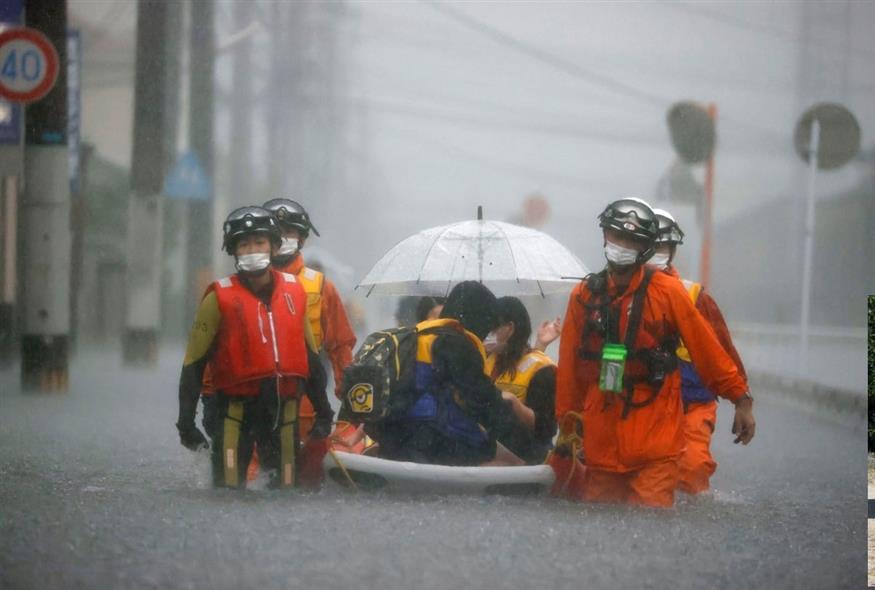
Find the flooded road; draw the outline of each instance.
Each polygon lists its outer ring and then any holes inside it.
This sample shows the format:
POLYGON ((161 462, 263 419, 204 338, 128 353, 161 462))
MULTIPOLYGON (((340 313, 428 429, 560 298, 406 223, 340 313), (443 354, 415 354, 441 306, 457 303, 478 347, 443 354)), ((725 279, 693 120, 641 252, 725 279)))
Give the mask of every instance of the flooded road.
POLYGON ((410 498, 348 493, 330 488, 316 493, 269 491, 238 492, 209 489, 207 454, 193 454, 180 446, 174 426, 180 350, 164 350, 157 371, 120 369, 118 354, 81 352, 71 371, 71 391, 65 395, 20 395, 17 371, 0 373, 0 588, 88 588, 583 588, 861 588, 866 582, 864 499, 866 454, 863 427, 852 427, 834 418, 809 414, 755 392, 758 427, 757 438, 747 449, 730 444, 731 406, 722 403, 714 448, 719 465, 712 496, 680 499, 675 509, 661 511, 575 504, 543 498, 462 497, 410 498))

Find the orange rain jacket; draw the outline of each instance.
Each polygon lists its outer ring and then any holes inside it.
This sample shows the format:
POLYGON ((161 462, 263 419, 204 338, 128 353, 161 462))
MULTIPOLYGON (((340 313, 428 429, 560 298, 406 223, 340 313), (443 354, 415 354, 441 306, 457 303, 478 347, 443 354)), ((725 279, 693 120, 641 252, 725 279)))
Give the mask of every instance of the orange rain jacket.
MULTIPOLYGON (((352 362, 352 352, 356 342, 356 337, 350 325, 344 306, 336 288, 326 277, 323 284, 321 310, 322 347, 328 356, 332 365, 335 379, 335 395, 339 397, 344 368, 352 362)), ((299 254, 286 267, 276 267, 280 271, 298 275, 305 267, 303 255, 299 254)))
MULTIPOLYGON (((726 353, 731 357, 743 378, 747 379, 746 371, 739 354, 731 338, 730 332, 723 316, 716 302, 707 291, 703 287, 698 296, 695 305, 696 308, 714 330, 715 334, 726 353)), ((676 268, 672 266, 662 271, 680 280, 680 276, 676 268)))
MULTIPOLYGON (((673 371, 667 375, 661 389, 650 404, 631 409, 626 419, 622 418, 623 403, 613 395, 607 396, 599 389, 599 363, 579 358, 585 317, 585 304, 592 297, 586 281, 582 281, 571 293, 561 336, 556 391, 556 411, 559 422, 567 411, 582 412, 584 425, 583 448, 587 466, 602 470, 620 472, 636 470, 655 462, 675 459, 680 456, 684 445, 683 423, 684 418, 680 389, 680 371, 673 371)), ((648 342, 661 342, 668 330, 682 338, 690 352, 693 363, 706 385, 719 395, 735 401, 748 391, 746 380, 738 373, 734 362, 725 352, 707 322, 696 310, 681 282, 661 272, 654 272, 644 302, 641 323, 633 348, 642 347, 648 342)), ((613 279, 609 276, 607 289, 615 308, 619 304, 620 336, 624 337, 633 296, 645 274, 641 266, 623 293, 618 293, 613 279)), ((633 387, 633 399, 638 402, 648 399, 652 393, 649 383, 641 382, 633 387)))

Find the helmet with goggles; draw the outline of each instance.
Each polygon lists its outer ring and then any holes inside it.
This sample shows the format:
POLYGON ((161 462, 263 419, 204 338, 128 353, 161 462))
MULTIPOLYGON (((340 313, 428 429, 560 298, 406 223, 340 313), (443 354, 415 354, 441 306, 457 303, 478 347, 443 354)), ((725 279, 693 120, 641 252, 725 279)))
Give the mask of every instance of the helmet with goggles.
POLYGON ((657 217, 658 227, 658 235, 656 240, 657 244, 669 244, 678 245, 683 244, 684 233, 675 219, 669 212, 663 209, 655 208, 653 211, 657 217))
POLYGON ((658 230, 657 218, 649 204, 638 198, 623 198, 610 203, 598 217, 600 228, 613 230, 625 235, 645 245, 644 249, 638 253, 636 264, 643 264, 654 254, 658 230))
POLYGON ((658 232, 658 222, 652 209, 645 201, 635 198, 623 198, 609 204, 598 217, 600 227, 613 229, 646 242, 652 242, 656 240, 658 232))
POLYGON ((264 203, 263 207, 274 215, 283 229, 297 229, 307 238, 311 229, 317 236, 321 236, 313 224, 307 212, 304 207, 294 200, 283 198, 275 198, 264 203))
POLYGON ((234 255, 237 242, 239 238, 249 235, 260 234, 266 235, 273 243, 279 245, 281 238, 280 228, 274 216, 266 209, 256 206, 246 206, 234 210, 228 216, 223 225, 223 248, 229 255, 234 255))

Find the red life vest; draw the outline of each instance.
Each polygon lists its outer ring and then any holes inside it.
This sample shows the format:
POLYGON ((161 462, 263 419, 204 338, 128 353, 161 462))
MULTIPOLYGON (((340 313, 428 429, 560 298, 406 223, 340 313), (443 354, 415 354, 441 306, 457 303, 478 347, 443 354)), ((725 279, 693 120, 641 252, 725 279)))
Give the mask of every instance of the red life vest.
POLYGON ((212 283, 208 290, 215 291, 222 320, 215 341, 215 350, 210 362, 214 387, 228 395, 249 396, 258 395, 260 380, 276 376, 280 395, 293 398, 297 392, 297 381, 309 375, 307 348, 305 338, 306 306, 307 300, 306 293, 294 275, 271 270, 273 277, 273 290, 270 302, 267 306, 242 284, 237 274, 212 283))

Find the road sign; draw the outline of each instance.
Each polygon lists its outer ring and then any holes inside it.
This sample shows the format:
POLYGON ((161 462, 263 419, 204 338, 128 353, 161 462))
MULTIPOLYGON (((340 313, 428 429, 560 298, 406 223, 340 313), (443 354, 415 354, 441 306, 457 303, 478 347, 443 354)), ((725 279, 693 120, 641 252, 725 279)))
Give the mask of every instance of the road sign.
POLYGON ((164 188, 164 195, 169 198, 205 200, 211 196, 211 185, 197 156, 192 150, 182 155, 170 173, 166 178, 164 188))
POLYGON ((818 120, 820 128, 819 144, 817 148, 817 169, 829 170, 841 167, 857 154, 861 141, 861 133, 859 125, 853 114, 843 106, 835 103, 821 103, 814 106, 804 113, 797 123, 794 134, 794 142, 797 153, 804 162, 808 162, 812 151, 810 142, 812 122, 818 120))
POLYGON ((716 135, 714 123, 707 110, 694 102, 685 101, 676 103, 670 108, 667 114, 667 121, 673 146, 678 154, 685 162, 693 164, 703 162, 710 158, 716 144, 716 135))
POLYGON ((0 32, 0 96, 14 102, 27 103, 36 101, 44 97, 53 87, 57 79, 59 70, 59 57, 56 49, 44 34, 34 29, 17 27, 0 32))

